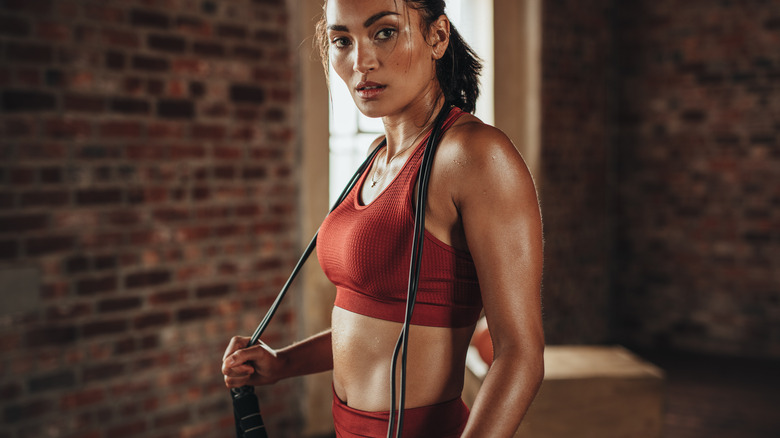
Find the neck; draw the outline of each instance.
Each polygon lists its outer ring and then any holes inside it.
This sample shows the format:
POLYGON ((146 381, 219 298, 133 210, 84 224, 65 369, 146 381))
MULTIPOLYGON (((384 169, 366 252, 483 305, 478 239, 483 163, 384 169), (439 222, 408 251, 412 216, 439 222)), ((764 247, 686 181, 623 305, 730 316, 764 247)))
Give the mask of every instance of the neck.
POLYGON ((428 92, 423 94, 413 102, 396 114, 386 116, 382 118, 386 135, 387 145, 387 154, 384 158, 388 161, 398 154, 412 147, 412 143, 416 142, 422 137, 421 133, 428 129, 443 106, 444 99, 441 93, 428 92))

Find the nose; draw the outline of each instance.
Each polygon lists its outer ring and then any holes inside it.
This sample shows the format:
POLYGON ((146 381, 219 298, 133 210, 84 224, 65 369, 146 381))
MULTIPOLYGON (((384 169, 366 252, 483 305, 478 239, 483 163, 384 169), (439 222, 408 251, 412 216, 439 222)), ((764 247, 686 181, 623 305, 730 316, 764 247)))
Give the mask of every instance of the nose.
POLYGON ((355 51, 355 56, 353 70, 358 73, 365 74, 373 70, 378 66, 378 62, 375 51, 371 45, 363 43, 365 44, 358 44, 355 51))

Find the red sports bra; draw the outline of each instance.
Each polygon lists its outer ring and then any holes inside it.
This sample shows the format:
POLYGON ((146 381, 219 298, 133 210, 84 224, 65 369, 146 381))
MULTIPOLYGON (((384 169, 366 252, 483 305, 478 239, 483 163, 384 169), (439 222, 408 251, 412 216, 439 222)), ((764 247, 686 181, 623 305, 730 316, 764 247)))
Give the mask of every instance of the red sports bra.
MULTIPOLYGON (((412 198, 418 173, 429 132, 418 145, 401 170, 389 185, 374 201, 367 205, 360 205, 359 194, 367 175, 368 169, 345 199, 325 220, 319 230, 317 254, 320 264, 328 278, 338 287, 335 306, 360 314, 380 319, 400 322, 404 322, 410 263, 414 219, 412 198)), ((482 306, 481 295, 476 271, 470 254, 447 245, 426 231, 424 237, 423 253, 418 292, 411 323, 417 325, 441 327, 466 327, 478 321, 482 306)), ((442 129, 452 125, 465 112, 453 107, 442 129)))

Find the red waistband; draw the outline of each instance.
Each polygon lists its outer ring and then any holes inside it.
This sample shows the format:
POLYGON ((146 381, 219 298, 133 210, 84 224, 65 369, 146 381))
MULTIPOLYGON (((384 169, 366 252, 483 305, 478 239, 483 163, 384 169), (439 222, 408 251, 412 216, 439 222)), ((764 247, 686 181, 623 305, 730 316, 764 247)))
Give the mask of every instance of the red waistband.
MULTIPOLYGON (((454 438, 459 437, 465 427, 470 412, 461 398, 433 405, 407 409, 404 412, 403 438, 454 438)), ((336 396, 334 391, 332 408, 335 428, 337 438, 385 437, 388 429, 389 411, 375 412, 368 412, 355 409, 348 406, 336 396)))

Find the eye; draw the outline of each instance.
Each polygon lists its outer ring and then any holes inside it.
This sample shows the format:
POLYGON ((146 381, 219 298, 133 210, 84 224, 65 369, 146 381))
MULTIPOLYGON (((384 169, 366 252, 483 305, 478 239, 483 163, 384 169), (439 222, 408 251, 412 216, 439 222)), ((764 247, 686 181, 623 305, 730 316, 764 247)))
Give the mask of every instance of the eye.
POLYGON ((348 38, 344 37, 336 37, 331 39, 331 45, 338 49, 344 48, 349 46, 350 42, 348 38))
POLYGON ((379 40, 386 40, 391 38, 396 34, 396 30, 392 28, 384 28, 377 32, 376 37, 379 40))

